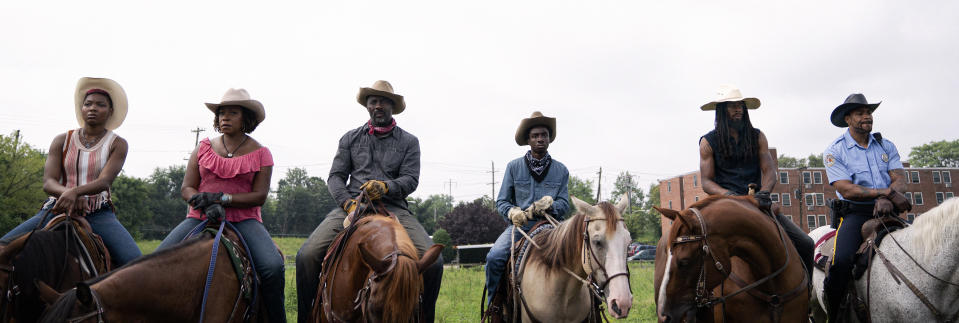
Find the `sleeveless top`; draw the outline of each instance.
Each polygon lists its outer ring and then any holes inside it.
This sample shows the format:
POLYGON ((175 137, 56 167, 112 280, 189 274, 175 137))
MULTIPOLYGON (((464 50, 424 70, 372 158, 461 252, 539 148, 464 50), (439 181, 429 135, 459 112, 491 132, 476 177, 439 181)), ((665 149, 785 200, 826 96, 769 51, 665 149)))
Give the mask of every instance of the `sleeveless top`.
MULTIPOLYGON (((733 157, 729 158, 722 158, 719 153, 719 149, 720 139, 717 132, 714 130, 701 137, 706 139, 713 151, 713 157, 715 168, 715 175, 713 181, 725 189, 730 190, 740 195, 744 195, 748 193, 748 184, 753 183, 761 186, 762 173, 761 172, 758 153, 741 159, 733 157)), ((746 151, 744 140, 733 141, 732 149, 735 151, 746 151)), ((759 129, 754 129, 754 135, 758 137, 759 129)))
MULTIPOLYGON (((212 148, 209 137, 199 143, 197 158, 200 180, 198 191, 203 192, 222 192, 232 194, 252 192, 254 178, 260 168, 274 165, 269 148, 263 147, 244 155, 227 158, 218 155, 212 148)), ((225 207, 225 217, 227 221, 236 222, 252 219, 262 222, 260 206, 245 208, 225 207)), ((188 217, 203 220, 205 216, 201 211, 190 208, 188 217)))
MULTIPOLYGON (((63 170, 61 174, 60 183, 68 188, 84 185, 97 179, 109 158, 110 149, 114 140, 118 137, 112 130, 107 130, 103 137, 94 146, 87 148, 82 145, 79 136, 80 128, 67 133, 68 137, 64 143, 63 170)), ((80 203, 85 214, 89 214, 105 206, 112 205, 110 188, 95 194, 78 196, 77 203, 80 203)))

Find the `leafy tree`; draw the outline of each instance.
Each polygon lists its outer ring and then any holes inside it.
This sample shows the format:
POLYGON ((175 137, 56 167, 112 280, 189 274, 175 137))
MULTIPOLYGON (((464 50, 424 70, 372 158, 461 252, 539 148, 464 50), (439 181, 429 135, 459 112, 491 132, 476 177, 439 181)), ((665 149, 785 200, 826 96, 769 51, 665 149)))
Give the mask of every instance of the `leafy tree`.
POLYGON ((810 154, 807 158, 807 166, 810 167, 821 167, 819 168, 825 167, 824 164, 822 154, 810 154))
POLYGON ((456 245, 467 244, 471 244, 492 243, 505 229, 507 225, 505 221, 502 217, 489 207, 488 199, 480 198, 468 203, 461 203, 453 209, 450 213, 445 215, 438 223, 440 227, 448 232, 451 238, 451 242, 456 245))
POLYGON ((568 188, 570 196, 574 196, 579 199, 590 204, 595 204, 595 194, 592 189, 593 181, 589 179, 584 180, 572 175, 569 178, 568 188))
POLYGON ((43 172, 46 155, 39 150, 33 148, 21 140, 18 132, 8 136, 0 135, 0 207, 0 231, 7 232, 26 219, 36 214, 48 195, 42 190, 43 172))
POLYGON ((455 256, 455 252, 453 248, 451 238, 449 234, 446 230, 442 229, 438 229, 433 233, 432 237, 434 244, 442 244, 445 246, 442 252, 443 257, 446 262, 452 262, 455 256))
POLYGON ((959 167, 959 139, 951 141, 936 141, 921 145, 913 148, 909 154, 909 161, 912 167, 959 167))
POLYGON ((778 168, 797 168, 802 167, 806 165, 806 158, 801 158, 797 159, 797 158, 789 156, 782 154, 778 157, 778 168))
POLYGON ((642 189, 638 187, 636 183, 634 183, 633 176, 627 172, 621 172, 617 177, 614 183, 614 189, 608 201, 616 205, 623 195, 628 194, 630 198, 630 204, 628 209, 627 207, 627 212, 629 212, 633 206, 637 208, 642 207, 645 195, 642 189))
POLYGON ((427 233, 435 234, 436 226, 436 221, 441 217, 450 212, 452 205, 452 198, 448 195, 435 194, 428 196, 425 200, 414 197, 407 197, 407 201, 410 211, 416 216, 418 220, 423 226, 427 233))
POLYGON ((153 239, 161 239, 178 224, 183 221, 189 210, 187 204, 181 196, 181 188, 186 169, 185 165, 176 165, 163 168, 155 168, 148 180, 149 184, 149 197, 148 208, 153 215, 148 224, 141 229, 144 238, 153 239))
POLYGON ((117 218, 126 229, 137 239, 142 238, 144 226, 147 225, 154 216, 149 206, 150 202, 151 184, 145 180, 120 174, 113 182, 111 188, 112 198, 116 211, 117 218))
POLYGON ((321 178, 308 175, 304 168, 291 168, 287 172, 285 177, 280 180, 276 194, 276 210, 274 215, 264 218, 264 222, 273 233, 296 234, 309 234, 325 217, 328 212, 337 206, 329 192, 326 184, 321 178))

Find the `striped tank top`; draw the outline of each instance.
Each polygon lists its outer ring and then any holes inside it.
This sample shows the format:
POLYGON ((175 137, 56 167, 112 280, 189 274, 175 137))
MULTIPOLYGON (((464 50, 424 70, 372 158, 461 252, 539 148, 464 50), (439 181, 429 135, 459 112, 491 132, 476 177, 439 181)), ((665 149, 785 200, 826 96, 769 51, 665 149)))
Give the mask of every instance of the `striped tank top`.
MULTIPOLYGON (((64 143, 63 173, 61 174, 60 183, 68 188, 72 188, 92 182, 98 178, 108 159, 111 145, 117 136, 112 130, 107 130, 103 137, 93 146, 89 148, 84 147, 79 138, 80 128, 68 133, 69 138, 64 143)), ((112 203, 110 188, 93 195, 78 196, 77 203, 82 203, 85 215, 112 203)))

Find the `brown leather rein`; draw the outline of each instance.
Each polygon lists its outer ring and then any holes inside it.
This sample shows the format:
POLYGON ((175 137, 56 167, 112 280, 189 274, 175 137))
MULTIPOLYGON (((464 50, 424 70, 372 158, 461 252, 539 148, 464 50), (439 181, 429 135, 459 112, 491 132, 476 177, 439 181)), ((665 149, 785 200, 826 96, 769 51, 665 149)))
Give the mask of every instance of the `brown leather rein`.
POLYGON ((791 260, 783 228, 775 219, 770 218, 776 226, 786 258, 783 266, 767 276, 748 284, 736 275, 726 269, 709 247, 707 226, 701 211, 696 208, 689 208, 696 216, 702 231, 702 235, 686 235, 675 237, 673 245, 685 243, 701 242, 704 261, 701 267, 696 289, 695 303, 698 308, 710 308, 721 303, 723 307, 723 322, 725 322, 725 306, 726 300, 741 293, 746 292, 750 295, 764 301, 774 309, 771 313, 773 322, 778 322, 784 304, 798 296, 802 290, 808 288, 808 277, 804 274, 804 279, 799 285, 786 293, 781 295, 767 293, 755 288, 782 273, 788 266, 791 260), (729 278, 741 288, 737 292, 717 297, 712 295, 712 291, 706 288, 706 256, 712 259, 714 267, 725 277, 729 278))

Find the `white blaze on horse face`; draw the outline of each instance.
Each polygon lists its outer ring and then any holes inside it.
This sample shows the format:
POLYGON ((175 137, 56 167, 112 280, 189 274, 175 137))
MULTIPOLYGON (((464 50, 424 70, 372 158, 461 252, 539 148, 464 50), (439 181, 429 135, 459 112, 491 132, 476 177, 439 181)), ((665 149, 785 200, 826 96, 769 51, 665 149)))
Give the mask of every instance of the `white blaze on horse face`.
MULTIPOLYGON (((618 223, 615 233, 611 236, 607 234, 607 249, 605 257, 605 271, 607 275, 607 280, 611 276, 621 273, 626 273, 627 268, 626 255, 626 250, 630 241, 629 233, 622 221, 618 223)), ((611 315, 617 318, 623 318, 627 316, 632 304, 632 295, 629 285, 629 277, 626 275, 619 275, 608 282, 607 308, 611 315), (620 313, 614 312, 612 304, 615 303, 620 313)))
POLYGON ((671 265, 673 258, 670 248, 667 248, 667 254, 668 256, 665 264, 666 268, 664 273, 659 291, 659 295, 658 300, 659 300, 658 309, 658 313, 661 317, 664 312, 664 307, 666 303, 666 288, 670 277, 671 265))

